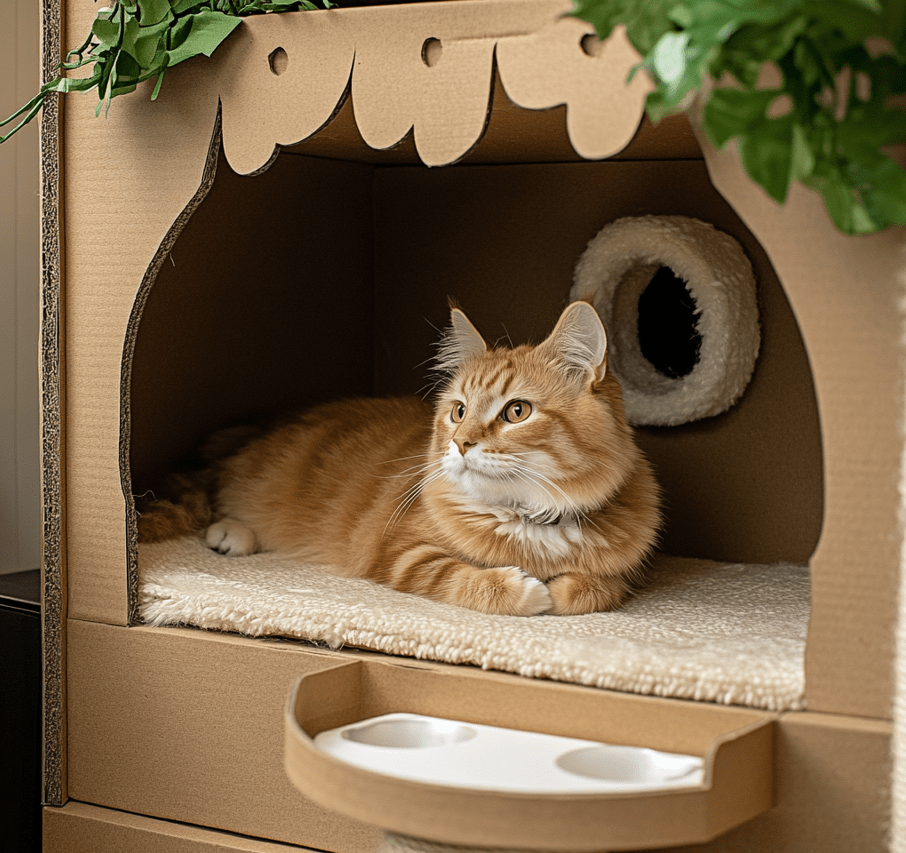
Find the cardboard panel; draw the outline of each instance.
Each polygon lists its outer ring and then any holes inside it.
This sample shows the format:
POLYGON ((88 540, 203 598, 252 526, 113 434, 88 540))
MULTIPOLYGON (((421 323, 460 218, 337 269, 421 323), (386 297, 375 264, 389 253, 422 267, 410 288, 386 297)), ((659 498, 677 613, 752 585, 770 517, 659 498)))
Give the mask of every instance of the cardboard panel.
POLYGON ((643 111, 644 99, 653 86, 646 73, 636 74, 628 84, 627 77, 639 61, 639 55, 626 39, 621 26, 606 42, 599 42, 589 24, 576 18, 564 16, 526 36, 501 40, 496 54, 506 92, 514 103, 527 109, 548 109, 567 103, 567 130, 572 146, 583 158, 596 159, 610 156, 624 148, 633 136, 643 111), (613 122, 601 122, 601 115, 612 116, 613 122))
POLYGON ((216 832, 198 827, 168 822, 71 801, 62 808, 45 809, 43 822, 44 842, 43 853, 164 853, 265 853, 290 853, 301 849, 257 839, 216 832))
POLYGON ((457 299, 490 342, 540 340, 551 329, 568 296, 574 268, 588 241, 605 225, 622 215, 683 214, 711 222, 740 241, 753 263, 759 284, 763 345, 753 380, 739 404, 724 415, 675 428, 641 430, 640 438, 666 491, 668 524, 662 544, 666 552, 729 561, 806 563, 815 547, 822 524, 821 440, 808 360, 795 320, 770 264, 747 229, 711 185, 700 161, 623 162, 462 167, 430 171, 414 168, 379 169, 376 178, 376 391, 382 394, 415 393, 426 386, 425 374, 438 333, 447 321, 447 296, 457 299))
MULTIPOLYGON (((198 79, 194 69, 174 68, 158 100, 153 104, 141 94, 117 100, 106 118, 94 118, 95 101, 91 96, 71 97, 64 110, 62 167, 66 217, 62 249, 65 258, 64 311, 66 380, 65 414, 66 541, 70 614, 125 624, 128 617, 125 568, 126 544, 125 506, 119 470, 120 392, 124 338, 137 289, 170 228, 193 198, 201 183, 218 108, 216 93, 189 83, 198 79), (173 127, 179 127, 179 144, 173 145, 173 127)), ((97 10, 93 3, 67 2, 63 29, 71 33, 88 33, 97 10)))
POLYGON ((292 685, 301 673, 332 665, 338 655, 280 641, 256 641, 195 631, 131 629, 73 620, 69 623, 69 795, 74 799, 122 810, 344 853, 371 853, 377 841, 376 830, 339 817, 303 798, 287 779, 283 769, 283 708, 292 685))
POLYGON ((781 278, 805 340, 814 377, 824 446, 825 510, 822 538, 812 561, 813 605, 806 664, 809 709, 884 718, 890 716, 893 636, 899 557, 902 545, 898 483, 903 447, 903 414, 901 281, 906 249, 906 229, 897 226, 872 236, 848 237, 835 230, 817 194, 795 185, 782 208, 749 182, 733 153, 715 153, 703 143, 713 180, 761 242, 781 278))
MULTIPOLYGON (((287 694, 296 675, 333 666, 337 661, 375 656, 325 652, 284 643, 255 641, 191 631, 131 629, 73 621, 70 626, 71 738, 71 792, 75 798, 130 811, 347 853, 370 853, 378 836, 320 810, 295 794, 283 772, 281 717, 287 694)), ((808 713, 783 715, 775 752, 778 771, 775 808, 703 851, 810 853, 816 849, 842 852, 883 850, 890 726, 885 723, 808 713)), ((526 690, 539 686, 541 703, 524 702, 517 687, 526 680, 512 676, 406 662, 431 676, 431 685, 419 696, 439 710, 447 700, 463 701, 443 672, 463 673, 486 682, 474 711, 489 721, 510 713, 534 716, 542 728, 584 725, 601 701, 608 707, 596 712, 602 723, 630 729, 643 719, 638 709, 664 711, 649 731, 665 745, 672 737, 687 750, 695 750, 698 725, 723 714, 730 725, 752 712, 700 704, 621 695, 566 685, 527 682, 526 690)))
MULTIPOLYGON (((283 711, 293 683, 301 675, 334 667, 337 662, 388 658, 364 653, 322 651, 294 643, 254 640, 188 630, 128 628, 74 620, 69 623, 69 793, 74 799, 106 807, 344 853, 369 853, 377 838, 375 829, 341 817, 303 798, 290 784, 283 766, 283 711)), ((377 705, 418 702, 423 711, 439 713, 468 704, 470 712, 491 724, 516 720, 528 729, 647 742, 657 747, 703 754, 717 733, 729 733, 772 717, 764 713, 707 704, 629 695, 478 670, 403 660, 393 673, 375 674, 369 685, 377 705)))
POLYGON ((456 4, 414 4, 391 8, 360 8, 282 16, 266 16, 241 29, 216 53, 212 63, 224 106, 224 148, 234 169, 243 175, 259 171, 271 161, 277 146, 295 144, 324 125, 341 105, 348 79, 359 133, 372 149, 390 149, 411 133, 421 161, 430 166, 456 162, 476 145, 485 127, 493 83, 495 53, 502 80, 513 101, 540 110, 567 104, 567 126, 573 145, 583 156, 608 157, 627 145, 640 121, 647 82, 642 74, 629 86, 623 84, 637 57, 620 32, 600 49, 583 48, 583 38, 592 31, 588 24, 563 16, 572 6, 563 0, 500 0, 492 4, 478 0, 465 0, 456 4), (270 60, 276 51, 283 51, 279 68, 270 60), (604 112, 610 116, 606 124, 597 120, 604 112))
POLYGON ((834 853, 882 853, 888 849, 891 726, 887 723, 848 717, 809 713, 794 713, 781 716, 775 740, 776 803, 773 809, 708 844, 669 849, 676 853, 834 853))

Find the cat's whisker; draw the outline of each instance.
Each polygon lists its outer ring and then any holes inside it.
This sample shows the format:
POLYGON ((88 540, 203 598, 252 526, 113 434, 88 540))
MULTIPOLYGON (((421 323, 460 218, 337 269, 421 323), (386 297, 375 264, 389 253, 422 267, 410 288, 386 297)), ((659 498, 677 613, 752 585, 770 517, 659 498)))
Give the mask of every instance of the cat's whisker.
POLYGON ((415 459, 428 459, 428 462, 416 464, 394 474, 386 475, 375 475, 382 479, 387 479, 402 478, 412 476, 417 473, 421 473, 430 469, 436 462, 431 460, 434 454, 430 453, 422 453, 379 462, 378 465, 388 465, 415 459))
POLYGON ((513 470, 540 487, 549 494, 551 494, 544 484, 551 486, 554 489, 562 496, 570 510, 576 517, 578 523, 583 519, 590 520, 585 512, 575 504, 575 502, 555 483, 547 477, 539 472, 524 464, 515 466, 513 470))
POLYGON ((415 501, 420 495, 424 486, 427 481, 419 481, 414 491, 407 497, 405 501, 398 505, 391 516, 388 520, 382 533, 382 537, 387 534, 388 529, 396 526, 402 519, 415 501))
POLYGON ((400 496, 396 507, 385 526, 382 536, 386 534, 387 530, 399 523, 408 510, 419 496, 426 485, 445 475, 439 462, 430 464, 438 464, 438 469, 434 472, 426 477, 420 479, 400 496))
POLYGON ((430 462, 414 465, 395 474, 385 475, 374 475, 381 479, 388 479, 409 478, 425 472, 431 469, 434 465, 439 464, 435 461, 428 461, 430 462))
POLYGON ((422 399, 426 399, 446 382, 444 377, 439 377, 424 386, 416 392, 416 396, 418 396, 422 399))
POLYGON ((419 454, 415 454, 408 456, 385 460, 377 463, 382 465, 391 464, 398 462, 407 461, 412 459, 429 458, 433 455, 430 453, 421 453, 419 454))

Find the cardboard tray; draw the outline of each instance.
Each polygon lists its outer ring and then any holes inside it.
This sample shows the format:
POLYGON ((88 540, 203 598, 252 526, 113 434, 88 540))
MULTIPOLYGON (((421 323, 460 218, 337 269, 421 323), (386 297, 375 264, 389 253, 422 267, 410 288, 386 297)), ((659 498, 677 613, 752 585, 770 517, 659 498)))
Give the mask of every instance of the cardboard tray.
POLYGON ((393 663, 359 660, 303 675, 294 687, 285 711, 285 767, 291 781, 305 796, 323 806, 389 831, 449 844, 585 851, 641 849, 705 842, 772 807, 773 772, 772 761, 774 715, 684 702, 645 702, 638 697, 572 688, 541 681, 508 682, 505 702, 499 684, 472 670, 440 673, 393 663), (422 783, 364 769, 336 758, 315 746, 314 736, 326 730, 393 712, 424 714, 473 723, 701 756, 706 764, 703 783, 683 788, 631 793, 523 793, 422 783))

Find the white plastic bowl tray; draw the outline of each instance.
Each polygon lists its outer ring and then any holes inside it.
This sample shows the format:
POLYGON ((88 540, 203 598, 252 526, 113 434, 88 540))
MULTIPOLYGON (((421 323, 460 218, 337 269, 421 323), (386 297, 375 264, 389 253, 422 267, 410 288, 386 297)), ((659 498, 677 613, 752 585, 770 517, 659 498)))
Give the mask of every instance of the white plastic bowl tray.
POLYGON ((391 713, 322 732, 314 737, 315 747, 349 764, 388 776, 469 789, 545 794, 633 792, 701 786, 704 776, 704 759, 694 756, 669 753, 641 747, 607 744, 571 738, 463 722, 415 714, 391 713))

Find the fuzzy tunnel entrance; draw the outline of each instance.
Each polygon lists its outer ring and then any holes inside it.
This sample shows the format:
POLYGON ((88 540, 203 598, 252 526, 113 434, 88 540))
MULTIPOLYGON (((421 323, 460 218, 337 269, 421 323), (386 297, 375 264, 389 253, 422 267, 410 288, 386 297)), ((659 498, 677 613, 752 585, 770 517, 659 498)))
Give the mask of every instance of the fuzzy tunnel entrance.
MULTIPOLYGON (((750 379, 738 400, 723 413, 675 426, 640 426, 637 440, 653 463, 664 494, 665 525, 659 546, 666 554, 715 562, 695 564, 706 579, 711 565, 806 565, 817 543, 823 514, 821 436, 807 355, 795 318, 764 251, 712 185, 702 160, 624 159, 601 162, 470 163, 430 170, 395 153, 345 160, 307 154, 302 146, 282 153, 262 175, 241 177, 221 158, 212 187, 174 243, 149 291, 138 324, 131 364, 128 486, 132 495, 165 494, 167 474, 193 461, 193 451, 211 431, 332 399, 365 395, 388 396, 424 392, 437 338, 448 318, 448 297, 456 300, 489 342, 538 342, 547 335, 570 296, 576 264, 600 229, 627 216, 692 217, 733 236, 751 262, 757 284, 760 348, 750 379)), ((699 306, 677 269, 651 262, 627 333, 637 340, 651 368, 669 382, 695 372, 701 352, 699 306)), ((801 570, 789 582, 801 589, 804 577, 801 570)))
POLYGON ((672 379, 688 376, 699 362, 702 341, 698 326, 700 311, 688 288, 688 283, 667 266, 658 266, 654 271, 638 302, 637 334, 641 351, 646 360, 660 373, 672 379))

